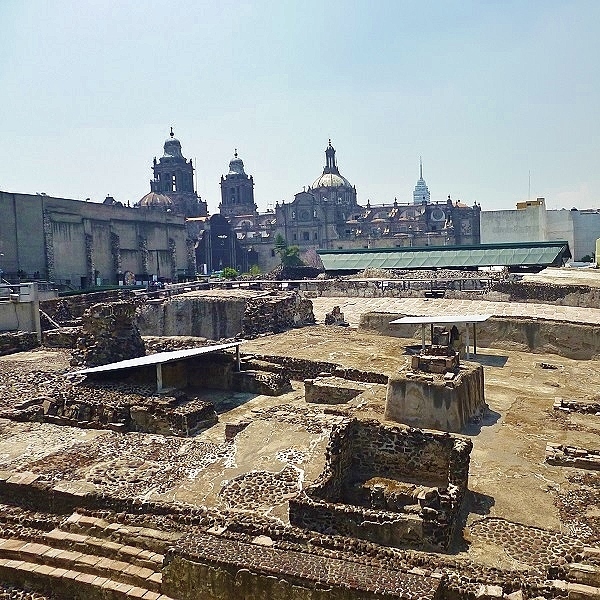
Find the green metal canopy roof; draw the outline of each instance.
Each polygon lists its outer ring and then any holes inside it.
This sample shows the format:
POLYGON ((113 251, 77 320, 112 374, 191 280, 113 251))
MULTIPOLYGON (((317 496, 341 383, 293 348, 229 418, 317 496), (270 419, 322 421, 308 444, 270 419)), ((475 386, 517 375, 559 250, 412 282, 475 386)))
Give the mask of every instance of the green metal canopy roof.
POLYGON ((317 250, 326 271, 359 271, 367 268, 396 269, 471 268, 497 266, 512 267, 516 266, 529 267, 562 266, 571 255, 567 241, 554 241, 550 242, 535 242, 457 246, 385 248, 379 248, 352 250, 317 250))

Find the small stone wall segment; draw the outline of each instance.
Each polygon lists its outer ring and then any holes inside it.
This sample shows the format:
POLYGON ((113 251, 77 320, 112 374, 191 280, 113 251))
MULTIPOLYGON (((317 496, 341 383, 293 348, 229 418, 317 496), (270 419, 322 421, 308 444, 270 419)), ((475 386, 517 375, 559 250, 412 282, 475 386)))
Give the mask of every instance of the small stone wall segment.
POLYGON ((260 370, 270 370, 283 374, 293 380, 298 381, 317 378, 321 373, 327 373, 346 380, 369 383, 388 384, 388 375, 350 368, 334 363, 295 358, 286 356, 251 354, 242 354, 242 358, 246 361, 249 366, 260 365, 260 370))
POLYGON ((290 500, 289 516, 291 524, 308 529, 357 537, 385 545, 447 550, 452 543, 456 522, 468 484, 468 472, 472 442, 468 439, 414 429, 384 426, 375 421, 361 421, 353 420, 334 427, 327 450, 324 471, 315 482, 296 498, 290 500), (403 483, 428 486, 417 493, 417 502, 409 512, 397 504, 402 495, 396 492, 403 483))
POLYGON ((600 417, 600 400, 597 398, 588 400, 584 399, 572 399, 556 398, 553 405, 554 410, 559 410, 567 413, 572 412, 576 412, 586 414, 592 414, 600 417))
POLYGON ((309 403, 332 404, 342 404, 350 401, 368 389, 365 385, 358 382, 351 382, 345 379, 333 377, 320 377, 313 379, 308 379, 304 380, 305 401, 309 403))
POLYGON ((0 355, 7 355, 30 350, 39 346, 40 344, 37 338, 37 334, 28 332, 9 332, 0 334, 0 355))
POLYGON ((426 600, 435 598, 439 595, 440 579, 423 575, 417 575, 379 567, 272 547, 274 541, 267 536, 257 536, 251 544, 204 533, 190 538, 186 542, 168 550, 163 571, 163 592, 182 600, 194 600, 198 598, 219 598, 230 600, 241 597, 240 593, 249 598, 268 598, 272 600, 297 600, 304 597, 313 600, 373 600, 377 598, 426 600))
POLYGON ((385 419, 405 424, 414 427, 433 429, 458 433, 463 430, 469 421, 481 415, 487 407, 484 394, 484 373, 482 365, 464 363, 456 375, 451 379, 447 379, 442 375, 428 375, 416 372, 405 372, 390 378, 388 383, 385 410, 385 419))
POLYGON ((547 463, 552 465, 577 468, 591 470, 600 470, 600 450, 591 450, 570 446, 566 446, 558 444, 547 443, 545 455, 547 463))
POLYGON ((315 318, 312 309, 312 301, 303 298, 296 292, 282 294, 272 293, 267 296, 263 296, 248 299, 242 323, 241 337, 249 338, 266 332, 278 333, 301 325, 314 324, 315 318))
POLYGON ((73 349, 76 348, 77 341, 83 332, 81 327, 75 326, 77 327, 63 327, 61 328, 43 332, 43 345, 47 347, 56 348, 69 348, 73 349))
POLYGON ((76 366, 82 366, 93 367, 145 355, 145 347, 139 331, 135 322, 135 307, 131 302, 122 302, 95 304, 83 314, 83 332, 77 343, 77 347, 72 356, 71 365, 76 366))

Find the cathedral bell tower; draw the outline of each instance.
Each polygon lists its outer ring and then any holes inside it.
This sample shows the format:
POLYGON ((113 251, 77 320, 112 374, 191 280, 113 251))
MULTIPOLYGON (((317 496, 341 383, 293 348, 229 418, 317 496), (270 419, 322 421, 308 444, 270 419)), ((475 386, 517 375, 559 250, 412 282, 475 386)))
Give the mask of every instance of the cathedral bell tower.
POLYGON ((242 159, 238 157, 237 149, 236 148, 233 159, 229 162, 229 173, 225 176, 221 176, 220 186, 221 188, 221 202, 219 206, 221 216, 228 218, 243 216, 254 216, 257 211, 257 207, 254 201, 254 194, 253 189, 254 185, 253 178, 245 173, 242 159))
POLYGON ((207 205, 198 196, 194 189, 194 169, 191 158, 189 161, 183 156, 180 141, 176 139, 172 127, 170 135, 164 144, 164 155, 158 160, 154 158, 152 170, 155 178, 150 182, 151 192, 142 198, 138 204, 139 208, 163 209, 190 217, 207 216, 207 205))

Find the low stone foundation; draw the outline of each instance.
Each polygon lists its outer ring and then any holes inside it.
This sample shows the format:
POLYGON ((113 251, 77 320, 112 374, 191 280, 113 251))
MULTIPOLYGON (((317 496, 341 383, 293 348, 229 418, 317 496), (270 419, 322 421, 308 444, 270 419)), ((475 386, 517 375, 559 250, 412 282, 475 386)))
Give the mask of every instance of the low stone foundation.
POLYGON ((19 332, 0 333, 0 355, 6 355, 29 350, 37 347, 40 345, 36 333, 19 332))
POLYGON ((331 404, 342 404, 348 402, 368 389, 366 385, 359 382, 352 382, 348 380, 333 376, 331 377, 320 377, 313 379, 306 379, 304 382, 305 398, 306 402, 312 403, 331 404))
POLYGON ((559 444, 547 443, 545 455, 547 464, 591 470, 600 470, 600 451, 596 450, 592 450, 570 446, 564 446, 559 444))
POLYGON ((385 419, 420 428, 435 429, 457 433, 463 430, 469 421, 482 415, 487 407, 484 395, 484 372, 482 366, 464 362, 456 372, 451 371, 445 375, 408 371, 391 378, 388 383, 385 410, 385 419))
POLYGON ((451 544, 468 481, 469 460, 472 444, 470 440, 432 432, 383 426, 376 422, 352 420, 334 428, 327 450, 325 469, 315 483, 298 496, 290 500, 289 517, 293 525, 317 531, 359 538, 390 546, 448 550, 451 544))

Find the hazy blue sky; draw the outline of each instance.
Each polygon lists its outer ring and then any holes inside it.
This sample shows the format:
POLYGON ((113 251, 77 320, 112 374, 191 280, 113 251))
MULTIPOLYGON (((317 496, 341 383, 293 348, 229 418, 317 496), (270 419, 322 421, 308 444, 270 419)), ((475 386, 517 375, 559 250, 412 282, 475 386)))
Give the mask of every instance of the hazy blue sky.
POLYGON ((528 195, 528 175, 531 171, 531 197, 545 196, 549 208, 600 208, 600 1, 507 0, 491 1, 268 1, 0 0, 0 189, 100 201, 108 194, 132 204, 149 191, 152 158, 160 155, 171 124, 187 157, 197 160, 197 189, 215 213, 220 200, 219 181, 236 147, 255 183, 255 197, 260 209, 292 196, 321 174, 328 137, 333 140, 341 172, 357 187, 360 204, 411 201, 422 154, 425 178, 435 202, 450 195, 470 205, 477 200, 485 211, 512 207, 528 195))

